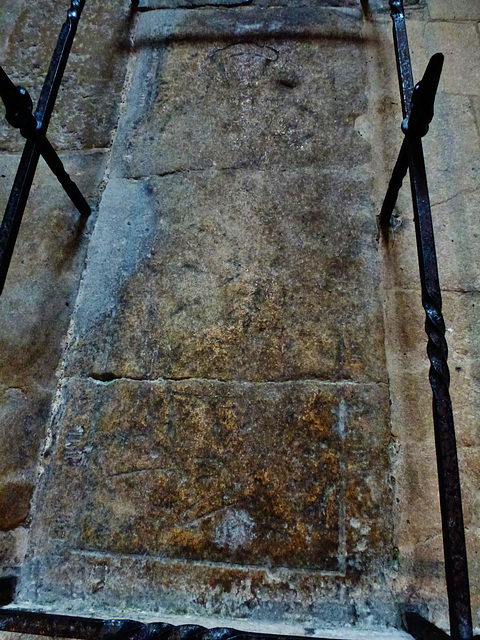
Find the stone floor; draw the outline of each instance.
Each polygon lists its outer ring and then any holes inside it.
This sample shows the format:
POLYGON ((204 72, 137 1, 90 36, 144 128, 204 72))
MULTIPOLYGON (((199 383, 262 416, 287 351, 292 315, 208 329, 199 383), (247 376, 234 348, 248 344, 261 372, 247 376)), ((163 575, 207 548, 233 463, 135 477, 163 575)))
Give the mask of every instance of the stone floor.
MULTIPOLYGON (((100 202, 94 218, 82 229, 66 199, 42 166, 19 241, 18 252, 3 300, 1 339, 9 356, 0 371, 4 391, 0 423, 7 447, 2 454, 3 568, 19 574, 19 604, 128 616, 208 616, 244 625, 284 624, 285 632, 313 634, 330 626, 368 629, 399 625, 398 606, 411 601, 426 606, 431 619, 446 626, 446 611, 427 366, 409 194, 402 193, 390 238, 379 238, 375 219, 401 139, 400 111, 388 12, 373 1, 366 19, 357 2, 214 2, 141 0, 137 14, 121 1, 107 8, 93 0, 87 6, 51 134, 89 198, 100 202)), ((480 59, 476 3, 431 0, 408 8, 408 26, 416 78, 436 49, 447 56, 434 124, 425 144, 451 354, 452 392, 457 419, 475 618, 480 602, 478 547, 478 322, 474 312, 479 285, 474 216, 478 205, 480 59)), ((30 59, 42 60, 57 27, 45 31, 38 47, 31 9, 18 0, 0 22, 7 43, 0 52, 29 87, 38 87, 41 67, 24 79, 21 72, 30 59)), ((6 195, 19 149, 5 126, 0 132, 6 195)))

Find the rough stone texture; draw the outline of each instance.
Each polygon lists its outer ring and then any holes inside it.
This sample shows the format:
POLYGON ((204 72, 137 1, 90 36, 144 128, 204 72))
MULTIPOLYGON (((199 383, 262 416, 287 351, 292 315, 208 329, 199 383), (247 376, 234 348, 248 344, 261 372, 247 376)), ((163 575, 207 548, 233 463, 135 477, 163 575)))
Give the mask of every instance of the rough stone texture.
MULTIPOLYGON (((12 438, 8 445, 9 456, 3 463, 13 470, 25 456, 34 462, 36 453, 29 453, 28 435, 34 424, 24 430, 27 440, 21 443, 11 426, 18 420, 19 425, 29 421, 28 396, 48 398, 53 390, 51 378, 62 349, 62 338, 66 331, 85 254, 85 225, 62 189, 43 162, 39 167, 35 185, 32 189, 3 294, 0 313, 2 317, 0 338, 2 355, 1 378, 5 399, 1 406, 4 437, 12 438), (14 452, 19 446, 18 460, 14 452)), ((103 176, 105 156, 101 153, 89 154, 71 154, 65 157, 65 164, 90 201, 94 204, 95 192, 103 176)), ((2 173, 0 180, 0 208, 4 209, 19 157, 2 155, 2 173)), ((33 435, 32 446, 35 452, 38 448, 38 439, 33 435)), ((45 398, 46 407, 39 412, 48 411, 49 400, 45 398)))
POLYGON ((365 199, 368 182, 338 173, 241 171, 227 172, 197 172, 138 181, 110 180, 89 258, 89 268, 81 295, 75 326, 74 347, 70 349, 68 372, 98 377, 171 378, 200 377, 225 379, 276 380, 315 377, 337 380, 384 381, 380 300, 376 288, 374 225, 365 199), (356 215, 351 217, 348 205, 352 193, 357 194, 356 215), (112 227, 117 233, 112 241, 112 227))
POLYGON ((142 49, 139 53, 126 112, 119 125, 119 144, 114 151, 112 172, 116 175, 136 177, 190 169, 219 168, 292 168, 297 166, 348 167, 364 163, 368 153, 368 147, 352 126, 356 118, 365 108, 365 97, 361 90, 363 73, 358 47, 335 41, 317 44, 298 42, 222 44, 212 45, 192 44, 142 49), (152 89, 146 92, 145 76, 151 78, 152 89))
MULTIPOLYGON (((129 47, 128 36, 130 23, 129 0, 116 0, 109 2, 90 0, 85 6, 59 94, 49 130, 49 138, 56 148, 68 149, 108 147, 117 117, 124 77, 125 57, 129 47)), ((25 2, 11 32, 4 54, 2 63, 14 82, 26 86, 36 104, 63 21, 70 3, 66 0, 62 3, 52 0, 43 0, 41 7, 42 28, 39 29, 39 5, 25 2)), ((0 148, 12 151, 22 150, 24 141, 19 133, 2 120, 0 124, 0 148)))
POLYGON ((75 316, 55 419, 51 426, 52 445, 45 450, 28 561, 21 578, 20 601, 73 607, 142 609, 275 620, 351 624, 362 614, 364 624, 386 624, 396 618, 383 575, 391 554, 388 409, 375 228, 371 199, 370 148, 354 125, 366 108, 364 60, 358 42, 360 24, 357 11, 248 10, 152 11, 139 16, 129 89, 112 155, 111 176, 103 196, 75 316), (282 39, 236 43, 228 38, 266 29, 282 39), (186 37, 207 37, 213 34, 218 42, 179 42, 186 37), (331 26, 336 30, 331 41, 319 37, 331 26), (312 41, 296 38, 307 25, 312 41), (150 46, 154 39, 170 39, 170 44, 150 46))
POLYGON ((25 3, 25 0, 11 0, 7 6, 0 8, 0 58, 3 59, 4 53, 8 43, 9 38, 21 11, 25 3))
POLYGON ((188 8, 192 8, 210 6, 235 6, 251 4, 251 0, 140 0, 138 5, 139 9, 167 9, 188 8))
MULTIPOLYGON (((477 472, 471 465, 477 451, 479 438, 478 405, 478 337, 480 329, 476 312, 479 282, 477 240, 478 161, 480 147, 475 109, 480 76, 473 63, 479 52, 475 14, 471 14, 469 22, 428 22, 419 12, 407 23, 416 79, 420 78, 429 56, 442 49, 447 56, 436 104, 435 117, 424 143, 433 213, 448 339, 450 349, 451 391, 456 422, 463 493, 474 624, 479 625, 479 586, 478 487, 477 472)), ((392 455, 395 486, 395 525, 398 554, 397 567, 390 574, 391 584, 400 599, 427 603, 430 619, 448 629, 443 557, 428 369, 415 244, 410 194, 407 185, 396 207, 396 226, 382 242, 384 249, 384 275, 387 360, 392 404, 392 455)), ((389 45, 378 41, 369 60, 371 84, 369 108, 374 125, 373 138, 378 141, 382 153, 374 156, 376 199, 380 208, 391 168, 401 141, 401 134, 395 132, 401 121, 398 91, 392 70, 393 52, 389 45)), ((368 26, 372 38, 379 35, 386 40, 391 27, 377 19, 368 26)), ((448 4, 449 13, 434 16, 446 20, 465 3, 448 4)), ((430 14, 441 5, 447 10, 447 3, 428 2, 430 14)))
MULTIPOLYGON (((37 516, 21 593, 44 605, 110 610, 114 616, 144 607, 157 619, 171 613, 222 616, 296 621, 309 636, 324 622, 353 625, 398 622, 392 603, 423 603, 433 621, 448 627, 430 400, 410 198, 405 186, 396 210, 396 227, 382 245, 387 364, 385 371, 373 211, 379 209, 401 139, 401 121, 387 2, 370 0, 371 17, 361 25, 357 3, 345 2, 339 12, 312 0, 258 0, 241 7, 169 0, 139 16, 114 157, 75 319, 54 426, 35 512, 37 516), (312 470, 312 453, 326 468, 321 474, 295 475, 297 461, 264 447, 268 440, 285 447, 280 430, 302 448, 304 466, 312 470), (369 523, 361 526, 348 513, 360 495, 357 480, 370 479, 371 499, 363 504, 369 523), (310 489, 324 523, 313 546, 308 545, 310 489), (347 431, 343 450, 339 444, 340 399, 344 397, 345 425, 356 415, 364 428, 347 431), (329 508, 325 496, 350 479, 351 491, 329 508), (276 539, 277 558, 255 534, 258 523, 276 539), (310 395, 322 397, 321 421, 308 422, 310 395), (389 512, 387 448, 391 457, 395 512, 389 512), (207 446, 225 454, 226 468, 202 457, 207 446), (177 463, 172 469, 150 468, 165 461, 168 437, 177 463), (254 456, 251 424, 259 425, 261 461, 254 456), (314 422, 324 430, 318 442, 303 438, 314 422), (291 524, 285 536, 277 526, 276 507, 291 524), (365 560, 369 568, 358 581, 351 563, 365 560), (272 470, 256 485, 247 468, 272 470), (161 533, 140 517, 151 512, 163 526, 161 533), (349 556, 355 531, 368 540, 349 556), (345 572, 341 567, 341 523, 345 522, 345 572), (388 378, 391 404, 390 437, 384 384, 388 378), (214 511, 201 520, 205 501, 201 481, 214 511), (293 497, 294 482, 303 489, 298 500, 293 497), (54 501, 66 507, 63 521, 54 501), (174 380, 194 375, 213 379, 174 380), (377 525, 378 537, 364 527, 377 525), (241 505, 227 506, 230 495, 241 505), (171 434, 182 434, 182 447, 171 434)), ((479 422, 477 215, 478 211, 479 106, 477 4, 468 0, 412 2, 406 10, 415 78, 420 78, 430 54, 443 49, 447 57, 433 124, 425 143, 450 349, 453 403, 457 425, 475 624, 480 609, 479 422)), ((29 529, 19 525, 0 539, 0 555, 19 565, 24 554, 29 529)), ((82 135, 54 130, 60 144, 88 146, 101 139, 94 120, 69 127, 82 135)), ((110 57, 97 52, 110 40, 97 29, 86 42, 110 88, 110 57)), ((8 393, 28 427, 28 406, 15 388, 8 393)), ((120 91, 108 95, 104 122, 113 123, 120 91)), ((18 1, 0 31, 8 36, 23 4, 18 1)), ((14 464, 8 483, 23 481, 14 464)), ((18 28, 7 47, 18 48, 18 28)), ((38 434, 31 439, 33 453, 40 446, 38 434)), ((93 74, 84 84, 99 87, 93 74)), ((27 43, 39 38, 30 30, 27 43)))
POLYGON ((428 6, 430 17, 435 20, 442 20, 446 21, 455 20, 462 20, 469 21, 480 20, 480 8, 479 3, 475 0, 456 0, 454 3, 449 0, 428 0, 428 6))
MULTIPOLYGON (((285 6, 294 7, 298 6, 311 8, 309 0, 225 0, 139 0, 139 9, 169 9, 188 8, 209 7, 214 6, 233 7, 243 5, 253 5, 263 7, 275 6, 273 7, 285 6)), ((358 7, 360 0, 316 0, 314 6, 337 7, 358 7)))
POLYGON ((476 21, 462 23, 432 22, 426 25, 425 38, 428 49, 442 51, 446 57, 445 73, 442 78, 442 84, 446 92, 462 95, 480 95, 480 57, 478 33, 476 21), (458 42, 462 42, 462 48, 458 47, 458 42), (469 55, 465 55, 465 51, 469 51, 469 55))
MULTIPOLYGON (((36 479, 36 469, 55 387, 55 371, 61 354, 84 263, 86 246, 94 216, 85 228, 61 187, 41 161, 36 175, 4 292, 0 301, 0 349, 2 356, 0 367, 0 431, 2 439, 1 472, 1 501, 12 505, 3 517, 1 529, 9 529, 16 524, 22 524, 1 535, 0 558, 2 572, 16 572, 24 557, 30 516, 28 510, 36 479)), ((49 131, 49 137, 57 148, 108 147, 117 115, 123 83, 129 24, 128 2, 104 3, 92 0, 85 9, 49 131)), ((38 96, 58 34, 69 4, 46 0, 39 5, 17 0, 8 3, 8 10, 0 10, 0 61, 14 81, 26 85, 35 101, 38 96)), ((106 155, 98 151, 84 154, 59 153, 66 167, 95 209, 98 190, 104 175, 106 155)), ((20 157, 3 151, 0 155, 0 209, 3 213, 20 157)), ((11 151, 22 150, 24 139, 3 120, 0 124, 0 148, 11 151)))
MULTIPOLYGON (((55 387, 54 373, 64 346, 63 341, 73 306, 84 260, 88 233, 70 201, 46 166, 41 162, 29 200, 0 305, 0 349, 2 356, 0 367, 0 430, 2 443, 0 497, 2 515, 0 529, 6 531, 26 520, 36 477, 37 460, 55 387)), ((103 175, 105 158, 103 153, 89 154, 69 154, 64 156, 65 164, 90 201, 95 205, 95 193, 103 175)), ((0 210, 4 209, 10 187, 13 181, 19 157, 3 154, 1 158, 0 195, 0 210)), ((15 545, 11 546, 12 557, 10 561, 2 555, 2 567, 12 567, 18 562, 18 552, 15 545)), ((19 532, 18 544, 22 545, 23 534, 19 532)))
MULTIPOLYGON (((297 617, 308 615, 311 588, 324 589, 329 599, 336 582, 355 587, 360 574, 374 574, 389 548, 390 534, 384 523, 390 502, 387 478, 389 470, 386 386, 304 382, 272 383, 219 382, 199 380, 149 382, 124 380, 108 383, 72 378, 66 381, 53 433, 59 433, 59 443, 47 452, 34 541, 34 561, 22 588, 21 598, 47 602, 53 594, 64 607, 70 589, 77 587, 86 563, 97 570, 98 585, 87 580, 81 589, 82 597, 89 601, 97 597, 107 602, 118 596, 134 608, 151 607, 159 591, 164 591, 163 606, 187 607, 185 590, 199 589, 200 606, 193 605, 190 613, 230 611, 230 615, 246 615, 253 597, 258 608, 249 616, 266 617, 274 607, 282 617, 295 601, 297 617), (127 565, 139 583, 119 590, 127 565), (279 578, 295 583, 295 591, 274 588, 279 578), (67 553, 70 576, 57 572, 67 553), (159 582, 150 583, 149 566, 159 582), (243 595, 239 585, 253 582, 243 595), (137 602, 141 584, 146 590, 137 602), (170 566, 168 557, 179 561, 170 566)), ((351 606, 339 601, 343 622, 352 616, 351 606)), ((320 590, 318 608, 323 607, 320 590)))
POLYGON ((361 12, 359 8, 334 8, 315 5, 301 7, 258 7, 254 6, 226 9, 209 9, 194 11, 186 9, 155 11, 149 11, 139 16, 136 26, 135 39, 135 48, 141 48, 173 41, 182 42, 192 40, 200 41, 205 40, 223 40, 226 45, 236 42, 248 42, 263 41, 268 38, 286 39, 317 40, 323 37, 327 40, 361 40, 361 12))
POLYGON ((33 489, 33 485, 22 482, 7 482, 0 485, 0 531, 8 531, 24 523, 28 516, 33 489))

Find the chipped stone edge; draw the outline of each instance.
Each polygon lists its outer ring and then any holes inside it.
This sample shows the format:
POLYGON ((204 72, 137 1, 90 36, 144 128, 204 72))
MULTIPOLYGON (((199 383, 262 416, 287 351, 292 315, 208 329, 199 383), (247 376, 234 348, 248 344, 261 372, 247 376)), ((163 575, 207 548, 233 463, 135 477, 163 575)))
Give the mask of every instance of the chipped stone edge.
POLYGON ((160 11, 150 11, 139 14, 136 29, 135 42, 136 49, 149 44, 153 41, 171 41, 180 40, 254 38, 268 39, 274 37, 286 39, 294 37, 362 40, 361 30, 363 23, 362 13, 360 9, 330 7, 272 8, 250 7, 231 8, 227 11, 209 8, 196 11, 188 9, 167 9, 160 11))

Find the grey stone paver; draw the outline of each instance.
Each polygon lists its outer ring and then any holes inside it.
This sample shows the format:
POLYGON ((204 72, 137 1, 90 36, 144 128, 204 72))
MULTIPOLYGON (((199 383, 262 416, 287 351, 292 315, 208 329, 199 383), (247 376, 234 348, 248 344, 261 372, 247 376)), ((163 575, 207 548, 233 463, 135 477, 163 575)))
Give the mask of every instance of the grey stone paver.
POLYGON ((76 311, 52 428, 58 443, 45 455, 27 566, 23 574, 20 598, 61 602, 75 592, 84 605, 152 607, 161 600, 163 611, 287 620, 294 606, 297 618, 352 623, 352 601, 378 623, 392 618, 391 600, 382 573, 388 562, 392 530, 385 522, 390 507, 388 406, 375 219, 371 201, 370 146, 354 126, 367 107, 365 61, 360 45, 362 23, 359 8, 249 7, 147 11, 138 16, 128 89, 112 155, 110 179, 104 191, 76 311))
POLYGON ((476 20, 480 20, 480 6, 477 0, 457 0, 453 2, 450 0, 429 0, 427 1, 430 16, 432 19, 445 21, 456 20, 466 20, 471 21, 476 20))
MULTIPOLYGON (((30 578, 22 582, 21 597, 46 602, 55 594, 60 607, 72 586, 86 605, 94 598, 111 607, 159 607, 170 612, 185 609, 191 614, 220 614, 267 619, 285 620, 294 604, 298 621, 315 613, 318 625, 334 611, 340 621, 351 620, 351 609, 343 598, 335 600, 335 585, 344 584, 351 601, 381 587, 383 578, 374 571, 389 544, 390 532, 383 521, 389 508, 386 387, 379 385, 332 385, 309 381, 280 384, 226 383, 202 380, 152 382, 121 380, 106 384, 74 377, 64 383, 62 405, 54 430, 62 434, 46 460, 34 532, 35 561, 26 567, 30 578), (359 589, 357 572, 371 574, 359 589), (125 572, 136 577, 125 590, 125 572), (202 597, 191 601, 194 590, 202 597)), ((380 594, 377 602, 366 605, 375 619, 383 619, 388 609, 389 594, 380 594)))
POLYGON ((440 21, 427 23, 425 31, 425 37, 428 49, 432 54, 437 51, 444 52, 445 60, 441 81, 443 90, 449 93, 464 95, 480 95, 480 44, 476 22, 453 23, 440 21), (457 44, 462 41, 462 48, 457 44))
MULTIPOLYGON (((397 207, 404 224, 392 234, 385 261, 388 370, 392 404, 390 434, 383 342, 382 314, 373 209, 370 142, 378 155, 394 155, 392 139, 374 140, 366 92, 379 87, 365 72, 365 33, 358 2, 259 1, 236 7, 228 0, 142 0, 141 8, 161 8, 138 16, 132 78, 113 154, 111 179, 105 192, 68 353, 63 390, 53 428, 60 441, 45 469, 21 597, 29 597, 31 585, 42 585, 35 599, 119 611, 143 608, 205 614, 291 620, 293 616, 343 624, 394 620, 390 587, 398 600, 426 600, 436 621, 445 621, 443 571, 425 343, 409 195, 406 186, 397 207), (392 553, 388 452, 396 482, 395 548, 392 553), (342 414, 347 426, 344 449, 339 436, 342 414), (365 575, 355 586, 351 577, 359 568, 365 575), (389 585, 380 577, 387 569, 389 585)), ((474 601, 478 602, 477 451, 478 382, 476 228, 478 205, 478 41, 476 7, 468 1, 429 0, 428 6, 408 2, 408 25, 416 79, 422 74, 428 55, 442 49, 447 57, 434 122, 425 143, 451 356, 452 392, 456 413, 474 601)), ((52 133, 61 147, 107 146, 118 110, 123 73, 113 42, 127 50, 128 18, 111 28, 107 23, 118 7, 93 4, 78 41, 52 133)), ((7 388, 7 418, 31 425, 33 390, 7 388)), ((26 33, 25 54, 14 64, 40 60, 46 47, 42 37, 37 56, 35 27, 25 27, 23 16, 9 46, 17 47, 20 32, 26 33)), ((23 526, 6 533, 0 542, 22 549, 23 526)), ((24 362, 14 358, 8 374, 19 383, 24 362)), ((24 458, 32 461, 40 438, 35 430, 24 458)), ((371 22, 382 30, 388 18, 384 6, 371 22)), ((54 356, 34 357, 27 366, 51 365, 54 356)), ((0 499, 21 494, 11 490, 15 469, 0 499)), ((392 50, 382 72, 395 76, 392 50)), ((26 77, 33 88, 44 71, 39 68, 26 77)), ((45 417, 50 396, 38 388, 45 417)), ((374 117, 388 117, 392 109, 384 103, 374 117)), ((21 461, 12 433, 13 463, 21 461)), ((45 44, 57 26, 49 18, 45 44)), ((17 150, 17 142, 4 138, 4 147, 17 150)), ((45 316, 52 326, 56 305, 45 316)))
POLYGON ((191 10, 187 9, 148 11, 140 15, 136 24, 135 42, 137 47, 154 44, 158 45, 166 41, 209 40, 213 41, 222 39, 227 45, 233 41, 245 41, 275 37, 289 39, 303 39, 308 38, 315 40, 319 38, 361 40, 362 13, 358 3, 355 8, 349 7, 329 7, 314 5, 295 7, 272 7, 252 6, 235 8, 191 10))
POLYGON ((351 173, 304 171, 269 171, 195 172, 138 180, 110 180, 91 247, 88 272, 82 290, 74 329, 76 346, 69 354, 68 372, 83 375, 150 378, 165 377, 195 377, 256 380, 285 380, 306 377, 326 379, 383 380, 381 303, 375 291, 378 276, 375 241, 375 225, 366 196, 368 181, 351 173))
MULTIPOLYGON (((0 463, 2 474, 0 500, 3 515, 0 529, 5 532, 28 520, 31 499, 35 485, 39 450, 44 436, 56 383, 55 372, 60 358, 84 263, 88 234, 74 207, 48 168, 41 161, 30 195, 0 304, 0 433, 2 444, 0 463)), ((90 203, 95 207, 96 191, 103 177, 106 157, 103 153, 83 154, 62 154, 65 166, 84 192, 90 203)), ((0 211, 4 210, 20 156, 1 154, 0 159, 0 211)), ((4 538, 9 549, 2 553, 2 565, 9 567, 20 562, 16 549, 17 539, 13 532, 4 538)), ((23 534, 17 529, 20 545, 23 534)))
POLYGON ((172 46, 142 47, 139 52, 125 112, 121 119, 112 161, 112 175, 138 177, 188 169, 221 168, 291 168, 297 166, 351 166, 364 163, 368 156, 368 147, 353 127, 354 119, 366 109, 364 89, 365 75, 359 48, 341 41, 297 42, 271 40, 265 43, 188 43, 172 46))

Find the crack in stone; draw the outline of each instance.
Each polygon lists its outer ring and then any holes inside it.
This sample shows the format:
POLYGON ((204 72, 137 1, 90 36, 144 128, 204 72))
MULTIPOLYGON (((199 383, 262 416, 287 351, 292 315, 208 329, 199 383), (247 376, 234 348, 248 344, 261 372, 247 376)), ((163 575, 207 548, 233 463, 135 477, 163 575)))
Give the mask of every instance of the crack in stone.
POLYGON ((334 578, 345 578, 345 574, 337 570, 326 570, 313 567, 308 569, 280 565, 272 567, 264 566, 266 565, 242 563, 206 560, 197 560, 166 556, 153 553, 148 554, 133 553, 129 554, 119 551, 106 551, 76 548, 71 550, 72 556, 79 556, 102 559, 119 559, 128 562, 137 560, 144 564, 146 556, 150 560, 163 565, 183 565, 187 564, 193 566, 230 569, 233 568, 246 572, 253 570, 265 573, 282 575, 288 571, 288 575, 307 575, 317 574, 334 578))
MULTIPOLYGON (((154 178, 168 177, 174 175, 183 175, 191 173, 203 173, 207 174, 212 173, 230 172, 267 173, 275 174, 282 173, 290 173, 294 174, 302 172, 312 165, 300 165, 284 166, 271 164, 267 166, 260 164, 248 164, 236 166, 225 166, 211 165, 204 167, 198 167, 180 168, 146 174, 130 175, 117 175, 113 178, 120 180, 137 181, 148 180, 154 178)), ((323 176, 341 177, 344 175, 356 179, 364 178, 365 174, 362 166, 359 166, 357 171, 351 169, 347 170, 341 167, 316 168, 316 174, 323 176)))
MULTIPOLYGON (((227 378, 213 378, 185 376, 173 376, 152 378, 137 376, 125 376, 117 375, 112 372, 97 373, 91 372, 85 377, 88 379, 102 385, 109 385, 115 382, 121 381, 132 382, 143 382, 155 384, 162 383, 187 381, 217 383, 222 384, 270 385, 283 385, 295 383, 312 383, 326 385, 357 385, 361 386, 370 385, 382 385, 387 386, 386 382, 380 380, 356 381, 346 379, 334 380, 315 378, 300 378, 284 380, 260 380, 262 381, 227 378)), ((84 376, 70 376, 70 378, 81 378, 84 376)))
POLYGON ((468 195, 474 195, 478 193, 478 189, 462 189, 456 193, 442 200, 436 202, 432 202, 431 204, 431 208, 445 204, 459 197, 459 196, 468 195))

